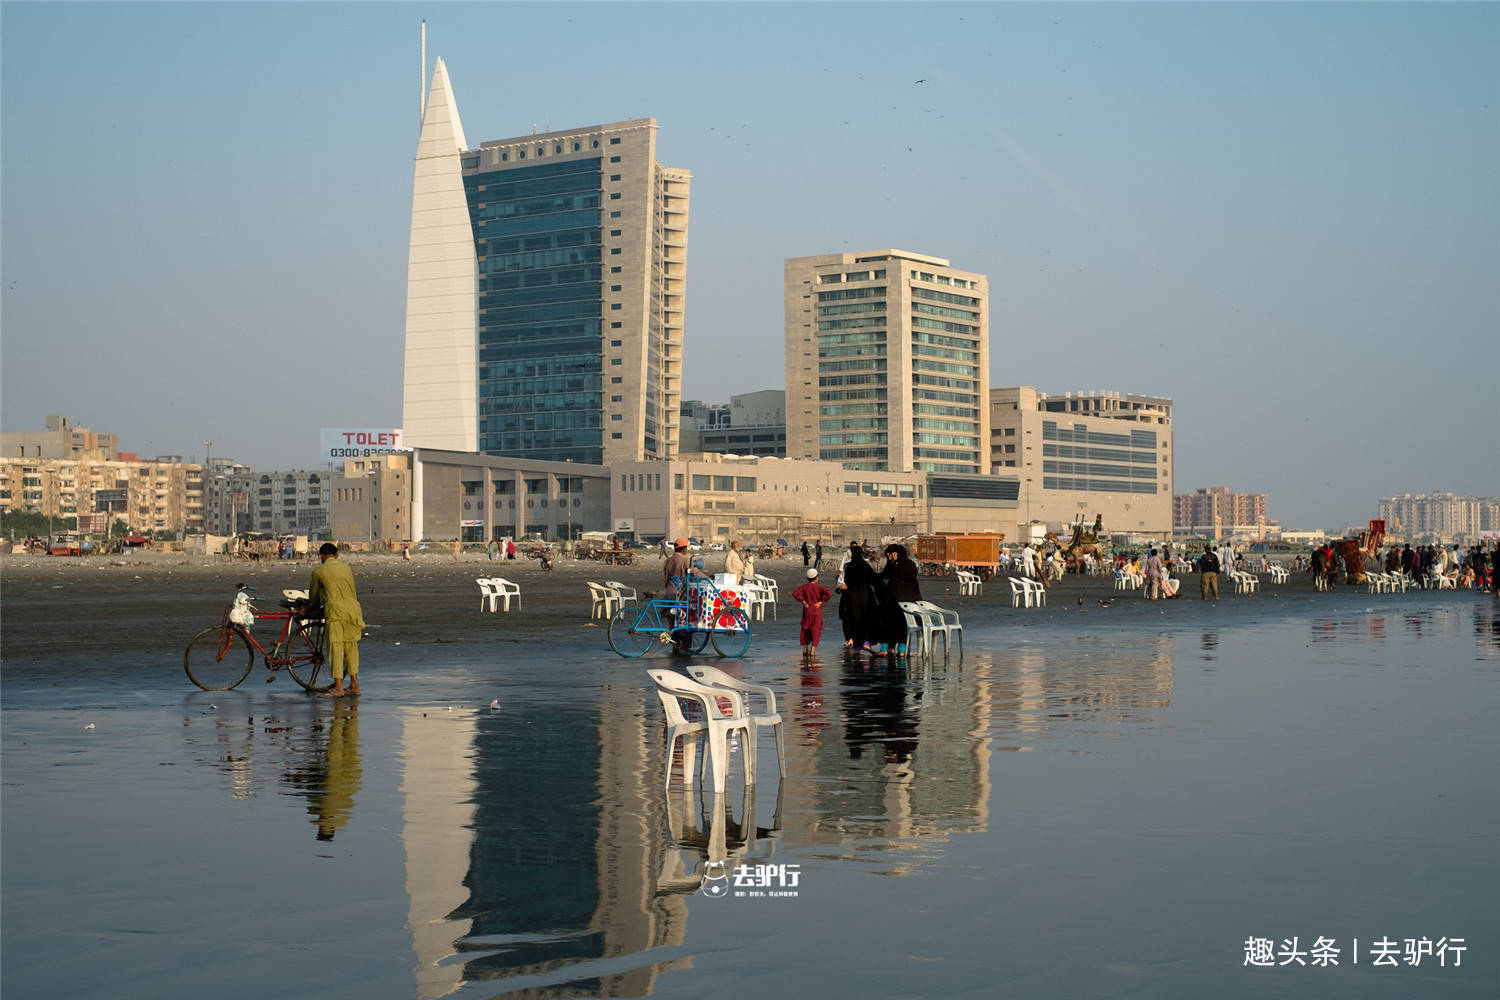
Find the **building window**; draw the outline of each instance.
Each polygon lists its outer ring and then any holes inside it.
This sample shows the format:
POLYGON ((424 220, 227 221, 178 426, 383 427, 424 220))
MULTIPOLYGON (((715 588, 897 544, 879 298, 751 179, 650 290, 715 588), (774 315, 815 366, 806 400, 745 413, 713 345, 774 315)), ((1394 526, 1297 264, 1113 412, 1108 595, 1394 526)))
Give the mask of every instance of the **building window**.
POLYGON ((615 376, 610 379, 611 384, 622 384, 622 377, 618 376, 615 376))
POLYGON ((612 266, 609 273, 617 274, 622 272, 622 267, 617 265, 618 266, 612 266))
POLYGON ((612 155, 609 159, 609 163, 618 163, 621 161, 621 157, 618 155, 612 155))
POLYGON ((622 340, 613 340, 609 343, 611 347, 622 347, 622 340))
POLYGON ((673 473, 673 488, 677 490, 682 490, 684 487, 684 474, 680 473, 673 473))
MULTIPOLYGON (((610 255, 620 255, 622 251, 620 247, 615 247, 610 249, 610 255)), ((612 270, 619 270, 617 268, 612 270)))
POLYGON ((621 140, 619 137, 612 137, 609 141, 611 145, 616 145, 620 144, 621 140))
POLYGON ((620 218, 622 213, 618 210, 610 211, 610 218, 613 219, 620 218))
POLYGON ((611 432, 611 439, 622 439, 622 432, 611 432))
POLYGON ((581 151, 581 143, 575 141, 573 144, 573 151, 581 151))
POLYGON ((616 422, 623 421, 623 414, 615 413, 610 416, 611 421, 616 422))
POLYGON ((622 359, 618 358, 613 358, 609 361, 611 366, 622 366, 622 359))
POLYGON ((599 148, 599 141, 596 139, 592 141, 591 148, 599 148))
POLYGON ((622 235, 622 231, 618 229, 610 230, 610 235, 613 237, 618 237, 622 235))
MULTIPOLYGON (((623 325, 621 321, 611 321, 611 329, 620 329, 623 325)), ((619 342, 614 342, 617 344, 619 342)))
POLYGON ((609 308, 613 311, 618 311, 622 309, 622 303, 612 303, 609 308))
POLYGON ((617 182, 621 181, 621 175, 617 174, 612 174, 609 178, 611 182, 617 182))
POLYGON ((622 285, 611 285, 609 289, 613 292, 618 292, 622 290, 622 285))
POLYGON ((611 402, 618 403, 622 402, 622 395, 611 395, 611 402))
POLYGON ((518 159, 524 160, 526 155, 525 150, 518 150, 518 159))
POLYGON ((502 162, 507 161, 509 157, 508 152, 503 152, 499 155, 502 162))

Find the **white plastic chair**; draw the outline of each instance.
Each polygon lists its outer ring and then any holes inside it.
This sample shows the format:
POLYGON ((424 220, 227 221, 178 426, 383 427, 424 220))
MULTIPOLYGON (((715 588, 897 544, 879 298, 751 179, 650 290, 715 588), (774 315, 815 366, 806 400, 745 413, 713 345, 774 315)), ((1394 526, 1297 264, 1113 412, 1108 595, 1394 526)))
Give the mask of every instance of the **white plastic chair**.
POLYGON ((1383 593, 1392 588, 1392 582, 1386 574, 1370 572, 1366 574, 1367 582, 1368 592, 1372 594, 1383 593))
MULTIPOLYGON (((765 697, 765 711, 757 713, 749 711, 747 698, 747 713, 753 725, 752 736, 763 728, 769 727, 773 729, 780 775, 785 775, 785 756, 782 718, 778 711, 774 693, 769 687, 748 683, 717 668, 707 665, 689 664, 686 669, 689 675, 695 680, 710 687, 735 691, 742 695, 753 694, 765 697)), ((752 737, 751 748, 757 746, 752 737)))
POLYGON ((1022 581, 1029 591, 1029 605, 1039 607, 1046 605, 1047 589, 1044 584, 1037 580, 1026 579, 1022 581))
POLYGON ((979 576, 974 573, 960 570, 957 574, 960 588, 960 596, 979 596, 982 591, 982 582, 979 576))
POLYGON ((1269 571, 1273 584, 1283 584, 1288 581, 1290 574, 1284 567, 1278 564, 1273 564, 1269 571))
POLYGON ((952 637, 956 634, 958 638, 960 656, 962 656, 962 628, 959 612, 944 609, 928 601, 914 602, 927 614, 933 638, 929 643, 929 648, 935 650, 935 638, 938 633, 942 633, 945 645, 945 657, 951 651, 952 637))
POLYGON ((1124 590, 1129 589, 1130 585, 1129 575, 1117 567, 1114 571, 1114 589, 1119 590, 1124 590))
POLYGON ((1026 581, 1013 577, 1008 577, 1011 590, 1013 607, 1031 607, 1031 589, 1026 581))
MULTIPOLYGON (((762 598, 765 602, 765 607, 769 607, 774 618, 779 619, 778 607, 779 595, 779 586, 773 578, 758 574, 754 574, 745 578, 746 582, 753 584, 762 591, 762 598)), ((764 617, 764 608, 761 608, 761 621, 764 617)))
MULTIPOLYGON (((708 764, 712 769, 711 790, 715 792, 727 791, 729 764, 729 737, 732 732, 742 732, 743 764, 746 784, 755 783, 754 724, 745 712, 742 697, 733 690, 711 688, 674 671, 654 669, 646 672, 656 686, 669 719, 668 770, 670 763, 674 728, 677 724, 672 717, 673 709, 667 706, 668 697, 690 700, 702 707, 708 742, 708 764), (722 701, 730 702, 728 711, 722 706, 722 701)), ((682 715, 679 703, 675 710, 678 718, 690 725, 682 715)), ((689 772, 685 765, 684 780, 689 772)))
POLYGON ((758 584, 751 582, 747 579, 739 585, 738 590, 741 600, 741 605, 749 619, 763 621, 766 608, 773 605, 768 592, 758 584))
POLYGON ((613 590, 618 596, 621 604, 627 601, 636 601, 638 597, 636 589, 626 585, 619 581, 607 580, 602 585, 613 590))
POLYGON ((589 589, 592 601, 591 610, 591 618, 609 618, 621 607, 621 601, 619 593, 612 588, 597 582, 587 581, 586 584, 589 589))
POLYGON ((499 596, 493 580, 485 578, 479 578, 475 581, 481 592, 481 599, 480 610, 493 612, 497 610, 499 596))
POLYGON ((1249 572, 1237 571, 1232 576, 1236 593, 1254 593, 1258 591, 1258 578, 1249 572))
MULTIPOLYGON (((656 690, 666 717, 667 741, 665 752, 665 775, 664 788, 669 788, 673 757, 678 741, 683 739, 683 779, 685 787, 690 788, 695 776, 695 763, 699 744, 707 739, 708 725, 706 721, 688 720, 684 714, 678 696, 657 684, 656 690)), ((670 671, 646 671, 655 684, 655 673, 669 674, 670 671)), ((707 765, 706 753, 703 764, 707 765)))
POLYGON ((925 613, 912 602, 898 602, 907 627, 906 642, 909 655, 913 650, 924 656, 930 652, 930 631, 925 613), (913 643, 913 635, 917 640, 913 643))
MULTIPOLYGON (((518 611, 520 606, 520 589, 518 585, 503 578, 492 578, 488 581, 494 588, 494 596, 500 602, 501 610, 509 612, 511 599, 514 597, 518 611)), ((495 610, 492 605, 491 610, 495 610)))
POLYGON ((1438 590, 1449 589, 1457 589, 1454 578, 1445 574, 1432 574, 1432 581, 1438 590))

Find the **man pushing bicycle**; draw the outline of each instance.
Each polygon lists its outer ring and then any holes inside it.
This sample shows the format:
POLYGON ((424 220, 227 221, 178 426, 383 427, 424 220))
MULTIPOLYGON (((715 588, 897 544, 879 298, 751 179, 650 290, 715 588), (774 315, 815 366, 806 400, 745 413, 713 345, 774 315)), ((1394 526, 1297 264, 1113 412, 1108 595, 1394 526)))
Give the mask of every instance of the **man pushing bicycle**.
POLYGON ((333 542, 326 542, 319 548, 320 564, 313 572, 309 589, 309 605, 314 615, 320 613, 326 621, 330 666, 335 686, 323 697, 338 697, 361 694, 358 679, 358 644, 365 626, 352 574, 347 565, 338 559, 338 548, 333 542), (349 688, 343 687, 346 668, 349 678, 349 688))

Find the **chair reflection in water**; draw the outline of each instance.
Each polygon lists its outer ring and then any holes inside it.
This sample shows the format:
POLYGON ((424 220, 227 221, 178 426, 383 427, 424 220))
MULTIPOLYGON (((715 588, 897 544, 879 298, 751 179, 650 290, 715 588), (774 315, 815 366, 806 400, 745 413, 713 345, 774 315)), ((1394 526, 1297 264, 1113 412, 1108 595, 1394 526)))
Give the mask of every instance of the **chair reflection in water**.
POLYGON ((667 797, 666 805, 671 842, 667 844, 657 886, 658 894, 690 894, 701 890, 710 895, 719 895, 731 885, 733 872, 739 864, 767 859, 775 855, 775 843, 781 832, 783 800, 781 786, 778 782, 774 811, 768 827, 758 826, 756 786, 752 784, 744 786, 739 820, 734 817, 729 794, 722 792, 697 796, 687 784, 679 795, 667 797))

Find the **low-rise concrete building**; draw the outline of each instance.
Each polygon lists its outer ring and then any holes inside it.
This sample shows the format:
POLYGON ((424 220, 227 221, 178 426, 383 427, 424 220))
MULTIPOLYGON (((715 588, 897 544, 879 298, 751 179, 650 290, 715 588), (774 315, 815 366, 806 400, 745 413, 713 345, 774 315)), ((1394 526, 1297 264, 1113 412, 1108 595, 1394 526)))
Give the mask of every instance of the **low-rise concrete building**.
POLYGON ((0 510, 25 512, 64 518, 88 518, 85 530, 105 530, 118 518, 136 532, 202 533, 204 526, 202 465, 183 462, 179 456, 164 456, 152 461, 105 460, 90 458, 66 459, 0 458, 0 510))
POLYGON ((1101 516, 1106 533, 1129 536, 1169 537, 1172 530, 1173 447, 1171 399, 1161 397, 1096 391, 1050 395, 1029 386, 997 387, 989 391, 990 467, 994 473, 1015 475, 1020 481, 1022 523, 1038 521, 1062 535, 1077 521, 1090 526, 1101 516))

